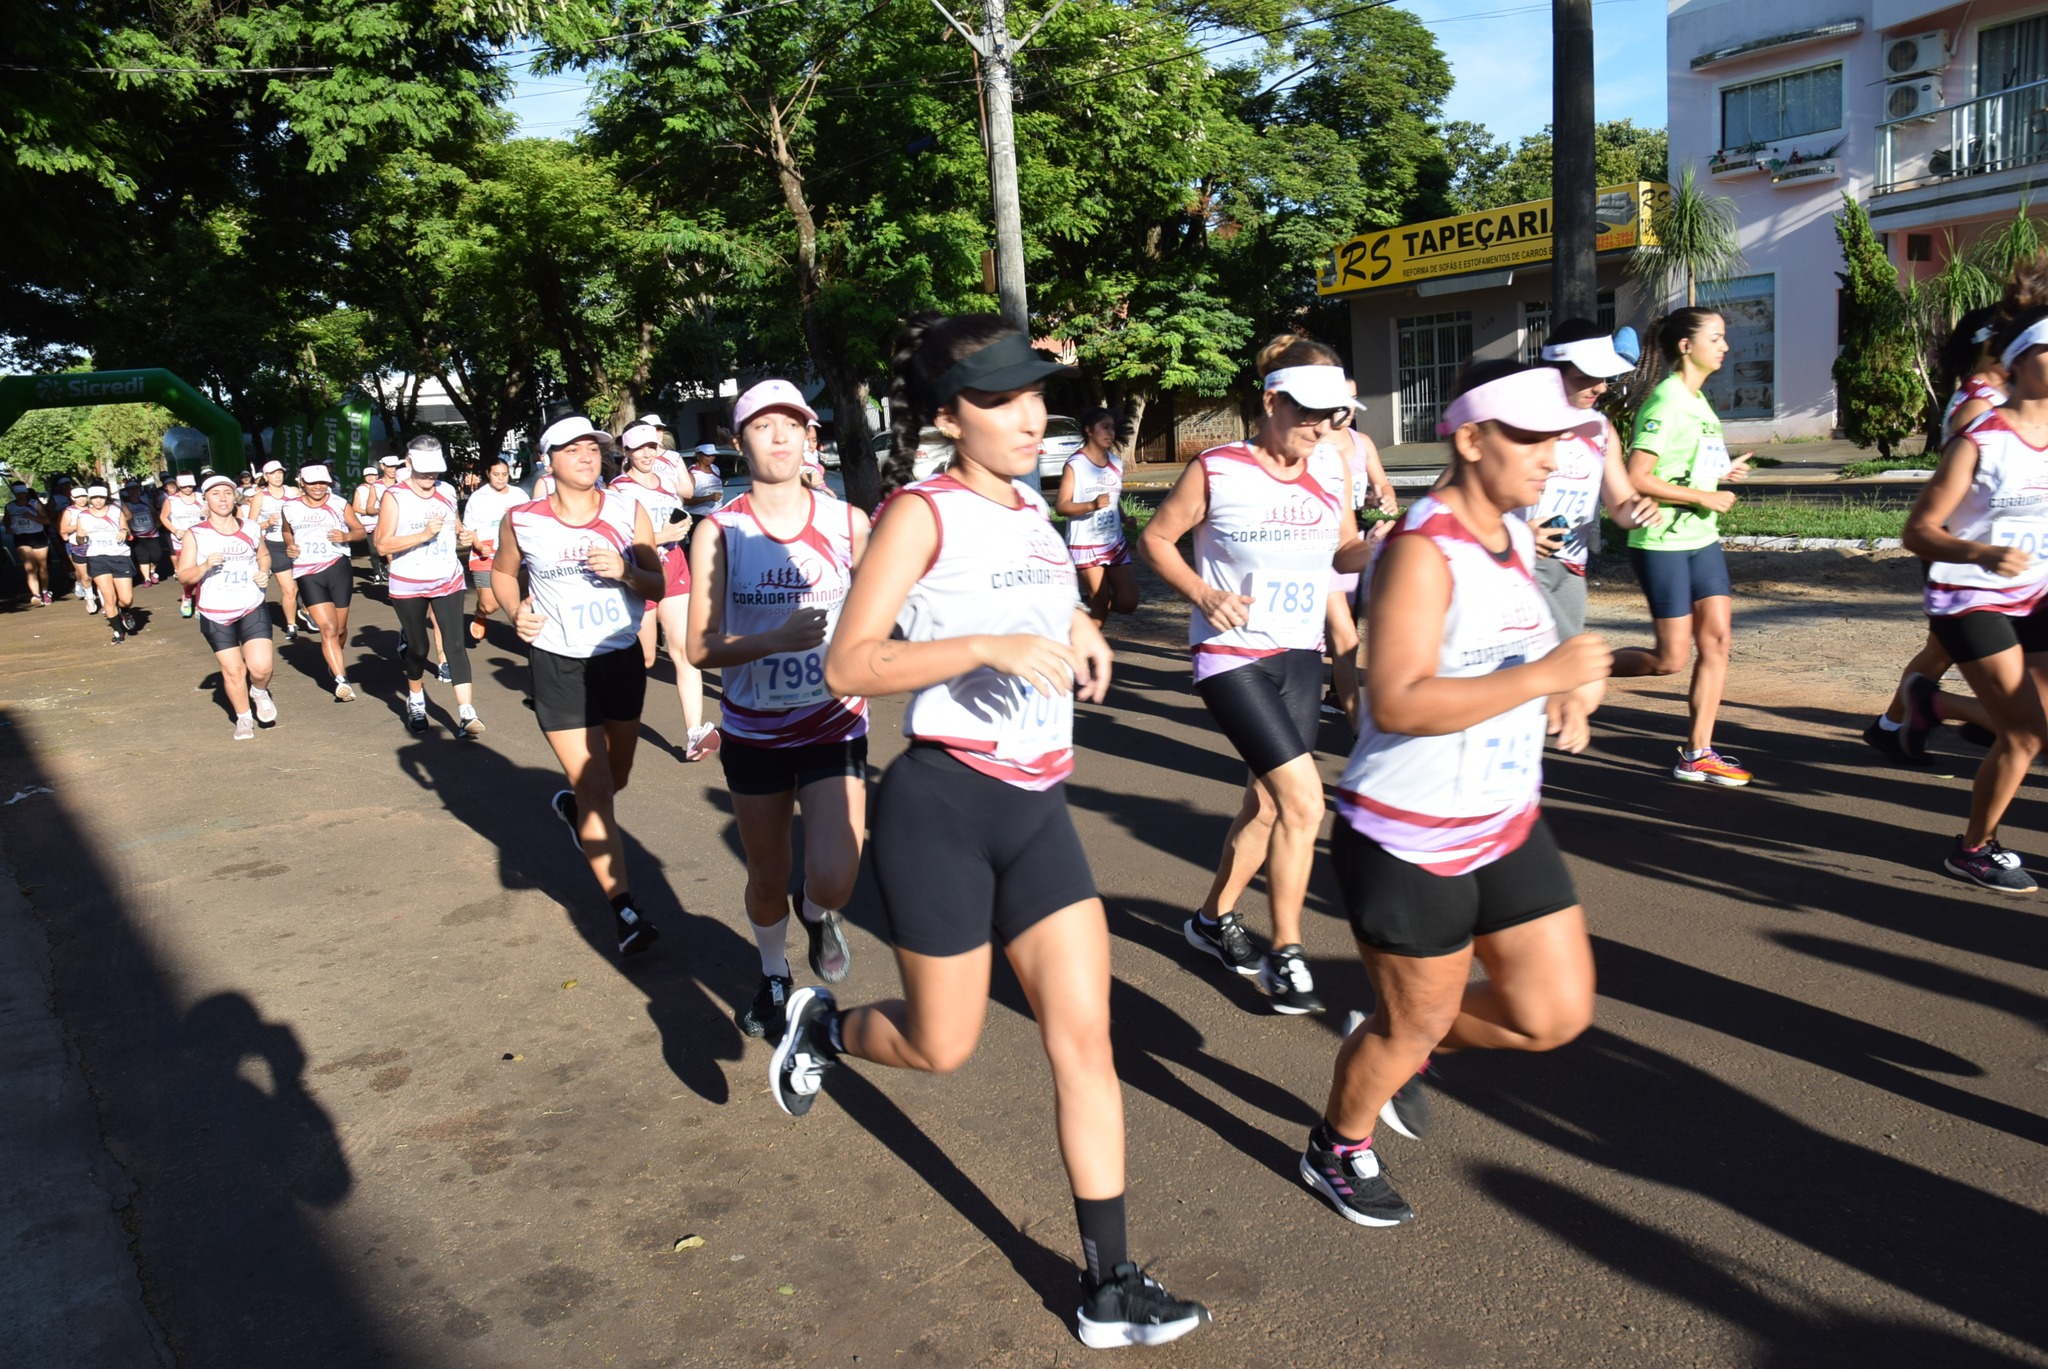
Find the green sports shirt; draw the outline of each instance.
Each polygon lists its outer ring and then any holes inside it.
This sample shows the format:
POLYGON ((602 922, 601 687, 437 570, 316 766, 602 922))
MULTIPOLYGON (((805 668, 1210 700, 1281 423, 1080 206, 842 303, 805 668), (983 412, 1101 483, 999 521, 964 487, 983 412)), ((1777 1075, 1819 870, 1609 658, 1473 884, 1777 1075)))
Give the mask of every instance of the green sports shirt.
MULTIPOLYGON (((1630 449, 1652 452, 1657 458, 1652 475, 1665 483, 1713 492, 1731 465, 1720 423, 1706 397, 1690 390, 1676 374, 1667 377, 1652 390, 1637 415, 1630 449)), ((1628 542, 1631 548, 1660 551, 1690 551, 1719 540, 1718 514, 1690 505, 1664 504, 1665 520, 1660 527, 1631 529, 1628 542)))

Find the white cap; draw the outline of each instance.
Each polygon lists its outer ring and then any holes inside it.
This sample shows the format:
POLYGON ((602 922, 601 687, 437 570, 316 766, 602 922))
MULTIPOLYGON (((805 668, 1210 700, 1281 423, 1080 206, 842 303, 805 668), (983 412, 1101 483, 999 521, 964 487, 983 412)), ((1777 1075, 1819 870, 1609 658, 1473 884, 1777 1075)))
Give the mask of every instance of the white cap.
POLYGON ((580 415, 571 415, 557 421, 544 430, 538 442, 541 450, 550 454, 556 450, 586 437, 601 440, 607 435, 587 418, 580 415))
POLYGON ((629 452, 644 445, 660 445, 661 441, 659 434, 655 427, 649 423, 641 422, 628 427, 621 436, 619 441, 621 448, 629 452))
POLYGON ((1342 368, 1334 365, 1305 365, 1278 369, 1264 377, 1264 390, 1284 392, 1305 410, 1359 409, 1364 407, 1350 393, 1348 381, 1342 368))
POLYGON ((758 383, 742 394, 736 402, 733 421, 735 429, 742 427, 755 415, 769 408, 779 408, 789 410, 799 415, 808 423, 817 423, 817 415, 805 402, 801 393, 793 383, 780 379, 770 379, 758 383))
POLYGON ((298 484, 333 484, 333 477, 328 467, 323 464, 311 464, 301 468, 298 484))
POLYGON ((85 492, 88 498, 94 497, 109 498, 109 489, 103 485, 95 484, 87 488, 85 492))
POLYGON ((260 474, 267 474, 274 471, 281 472, 285 469, 281 462, 272 460, 265 463, 261 468, 260 474))
POLYGON ((217 474, 210 477, 201 485, 200 490, 202 494, 217 486, 226 486, 240 490, 233 479, 226 476, 217 474))
POLYGON ((1601 336, 1545 345, 1541 350, 1541 359, 1547 362, 1565 362, 1589 378, 1608 379, 1625 374, 1635 369, 1634 365, 1621 356, 1615 348, 1611 337, 1601 336))
POLYGON ((190 473, 182 472, 177 475, 175 483, 181 488, 196 486, 196 476, 190 473))

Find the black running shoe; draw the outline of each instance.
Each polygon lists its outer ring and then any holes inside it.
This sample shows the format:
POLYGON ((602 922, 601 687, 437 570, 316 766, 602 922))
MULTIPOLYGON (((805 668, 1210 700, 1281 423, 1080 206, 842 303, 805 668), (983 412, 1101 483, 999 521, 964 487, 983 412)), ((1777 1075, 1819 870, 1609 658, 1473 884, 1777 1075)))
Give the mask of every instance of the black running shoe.
POLYGON ((584 851, 579 832, 580 816, 573 790, 564 789, 556 792, 550 800, 551 808, 567 829, 571 839, 580 855, 584 851))
POLYGON ((1235 912, 1223 914, 1215 923, 1207 922, 1198 914, 1186 920, 1184 927, 1185 936, 1190 944, 1216 957, 1227 967, 1239 974, 1248 976, 1257 975, 1261 970, 1261 958, 1235 912))
POLYGON ((1944 869, 1954 875, 1996 892, 2019 894, 2033 893, 2037 887, 2036 881, 2025 872, 2021 856, 2002 847, 1994 838, 1973 851, 1965 846, 1963 837, 1959 835, 1944 862, 1944 869))
POLYGON ((765 1037, 772 1042, 779 1042, 784 1035, 786 1007, 793 989, 792 980, 786 976, 764 975, 759 988, 751 1003, 735 1012, 736 1026, 749 1038, 765 1037))
POLYGON ((1274 1011, 1284 1015, 1303 1015, 1323 1012, 1324 1004, 1314 992, 1313 980, 1299 945, 1278 946, 1266 954, 1260 975, 1261 986, 1268 995, 1274 1011))
POLYGON ((1907 675, 1902 687, 1906 714, 1899 736, 1900 746, 1906 756, 1924 763, 1926 737, 1938 727, 1940 722, 1935 702, 1940 692, 1938 682, 1923 675, 1915 673, 1907 675))
POLYGON ((826 1018, 837 1002, 829 990, 804 987, 790 997, 786 1010, 786 1028, 782 1039, 773 1052, 769 1066, 769 1083, 777 1104, 790 1116, 802 1116, 809 1111, 821 1087, 824 1072, 837 1063, 837 1055, 827 1038, 826 1018))
POLYGON ((809 965, 820 980, 833 984, 844 982, 850 971, 850 948, 844 936, 843 921, 837 911, 827 911, 819 922, 812 923, 802 917, 800 901, 792 898, 792 914, 805 928, 809 941, 809 965))
POLYGON ((132 634, 138 630, 138 622, 132 610, 125 609, 120 612, 119 617, 121 625, 125 631, 132 634))
POLYGON ((623 957, 631 957, 642 953, 658 939, 660 934, 658 928, 629 905, 615 913, 615 930, 617 935, 619 954, 623 957))
POLYGON ((118 621, 113 621, 111 633, 111 644, 119 644, 125 642, 127 636, 118 621))
POLYGON ((1177 1298, 1148 1276, 1133 1262, 1116 1265, 1103 1283, 1091 1287, 1085 1275, 1082 1279, 1082 1300, 1077 1317, 1077 1336, 1088 1348, 1112 1348, 1130 1345, 1158 1345, 1174 1341, 1212 1320, 1209 1311, 1202 1304, 1177 1298))
POLYGON ((1972 745, 1987 749, 1996 742, 1996 733, 1978 724, 1966 722, 1959 725, 1957 731, 1960 738, 1972 745))
POLYGON ((1430 1104, 1423 1080, 1423 1072, 1418 1072, 1394 1094, 1378 1113, 1382 1122, 1399 1134, 1411 1140, 1421 1140, 1428 1132, 1431 1122, 1430 1104))
POLYGON ((1918 760, 1906 753, 1900 740, 1900 730, 1886 730, 1881 724, 1881 720, 1875 720, 1861 732, 1864 741, 1874 749, 1896 764, 1922 766, 1932 763, 1924 753, 1918 760))
POLYGON ((1298 1166, 1303 1182, 1333 1205, 1339 1214, 1355 1224, 1374 1227, 1396 1226, 1413 1219, 1414 1212, 1389 1183, 1390 1176, 1369 1144, 1341 1153, 1318 1144, 1313 1133, 1298 1166))

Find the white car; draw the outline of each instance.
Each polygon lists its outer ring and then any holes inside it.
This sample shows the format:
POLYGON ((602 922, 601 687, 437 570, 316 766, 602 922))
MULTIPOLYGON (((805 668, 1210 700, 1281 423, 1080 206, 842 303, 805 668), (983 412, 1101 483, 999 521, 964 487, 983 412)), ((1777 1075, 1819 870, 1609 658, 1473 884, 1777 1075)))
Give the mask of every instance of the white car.
POLYGON ((1040 483, 1055 483, 1060 479, 1069 457, 1084 445, 1085 436, 1076 420, 1062 415, 1048 415, 1047 424, 1041 443, 1039 465, 1040 483))

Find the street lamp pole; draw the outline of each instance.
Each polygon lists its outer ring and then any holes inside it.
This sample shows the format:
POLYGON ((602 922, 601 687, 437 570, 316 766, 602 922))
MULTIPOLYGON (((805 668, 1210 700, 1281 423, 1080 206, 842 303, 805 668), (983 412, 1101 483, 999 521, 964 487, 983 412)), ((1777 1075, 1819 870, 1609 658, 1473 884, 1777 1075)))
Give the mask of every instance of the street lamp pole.
POLYGON ((931 0, 935 8, 970 45, 979 58, 987 123, 987 148, 994 214, 996 274, 1001 316, 1026 334, 1030 332, 1012 109, 1015 57, 1067 1, 1058 0, 1022 38, 1012 41, 1007 28, 1006 0, 982 0, 982 32, 977 35, 947 10, 941 0, 931 0))
POLYGON ((1553 323, 1571 318, 1597 319, 1596 228, 1597 175, 1594 144, 1594 40, 1590 0, 1553 0, 1553 149, 1552 194, 1553 323))

